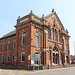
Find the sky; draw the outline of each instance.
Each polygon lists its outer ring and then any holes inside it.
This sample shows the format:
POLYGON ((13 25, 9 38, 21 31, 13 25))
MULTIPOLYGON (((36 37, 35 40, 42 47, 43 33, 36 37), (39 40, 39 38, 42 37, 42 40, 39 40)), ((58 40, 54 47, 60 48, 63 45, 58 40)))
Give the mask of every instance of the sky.
POLYGON ((18 16, 22 17, 30 13, 31 10, 33 10, 33 13, 38 16, 41 17, 42 17, 42 14, 46 15, 45 16, 51 13, 52 9, 54 8, 54 9, 59 17, 62 23, 66 30, 67 28, 71 37, 70 38, 70 54, 73 55, 74 55, 74 49, 75 33, 75 27, 74 29, 75 25, 75 0, 0 0, 0 37, 1 37, 6 34, 10 32, 11 31, 15 30, 15 29, 14 25, 15 26, 17 22, 16 21, 18 17, 18 16))

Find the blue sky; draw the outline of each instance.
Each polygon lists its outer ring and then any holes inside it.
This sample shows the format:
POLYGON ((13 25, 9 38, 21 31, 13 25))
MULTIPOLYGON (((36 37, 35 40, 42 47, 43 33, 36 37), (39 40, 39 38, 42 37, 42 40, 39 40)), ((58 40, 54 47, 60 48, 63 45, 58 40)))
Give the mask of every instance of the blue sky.
POLYGON ((1 37, 7 33, 15 29, 14 26, 15 24, 16 26, 16 21, 19 15, 20 16, 22 17, 30 13, 30 10, 33 10, 34 14, 35 14, 41 17, 43 13, 45 16, 51 13, 52 9, 53 8, 54 8, 60 19, 66 30, 67 28, 71 37, 70 38, 70 46, 71 54, 74 55, 74 48, 73 41, 75 41, 75 27, 74 29, 75 25, 75 0, 0 0, 0 37, 1 37))

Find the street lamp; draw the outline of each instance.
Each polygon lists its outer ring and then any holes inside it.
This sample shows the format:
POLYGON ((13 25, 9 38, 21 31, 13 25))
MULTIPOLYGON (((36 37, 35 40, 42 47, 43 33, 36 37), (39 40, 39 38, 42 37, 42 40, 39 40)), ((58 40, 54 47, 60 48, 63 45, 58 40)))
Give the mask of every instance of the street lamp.
POLYGON ((74 57, 75 55, 75 41, 73 42, 74 48, 74 57))

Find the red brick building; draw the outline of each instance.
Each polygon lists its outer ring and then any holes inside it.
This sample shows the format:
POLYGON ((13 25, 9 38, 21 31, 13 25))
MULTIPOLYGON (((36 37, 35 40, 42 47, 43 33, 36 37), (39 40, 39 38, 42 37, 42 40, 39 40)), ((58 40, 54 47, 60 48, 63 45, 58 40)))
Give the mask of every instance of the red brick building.
POLYGON ((0 38, 0 62, 11 63, 11 64, 22 65, 29 65, 27 64, 34 65, 32 64, 47 65, 45 66, 50 65, 59 64, 61 65, 65 63, 69 64, 70 62, 70 54, 69 41, 69 37, 71 36, 69 36, 67 28, 66 31, 60 20, 58 16, 54 10, 55 9, 53 9, 51 14, 48 15, 44 17, 44 15, 42 15, 42 18, 39 17, 35 15, 32 11, 27 15, 21 18, 20 19, 20 15, 18 19, 17 18, 17 23, 14 27, 16 28, 16 30, 9 33, 0 38), (32 56, 34 54, 40 54, 40 61, 33 61, 32 56), (28 58, 29 54, 30 55, 29 59, 31 60, 28 60, 28 58), (15 61, 14 59, 15 57, 15 61))

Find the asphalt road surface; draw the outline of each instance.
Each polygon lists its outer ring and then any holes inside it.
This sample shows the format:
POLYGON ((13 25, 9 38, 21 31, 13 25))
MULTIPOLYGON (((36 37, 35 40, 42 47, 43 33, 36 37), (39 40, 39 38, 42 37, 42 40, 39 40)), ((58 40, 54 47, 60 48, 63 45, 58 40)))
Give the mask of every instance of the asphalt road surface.
POLYGON ((0 75, 75 75, 75 67, 71 67, 69 68, 65 68, 53 69, 47 70, 43 70, 39 71, 41 70, 37 71, 32 71, 18 70, 8 70, 0 69, 0 75))

